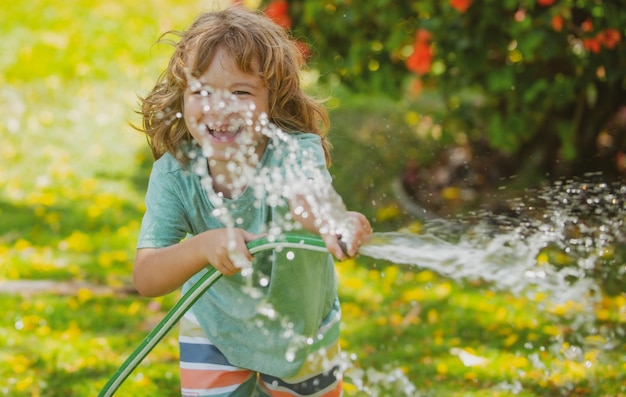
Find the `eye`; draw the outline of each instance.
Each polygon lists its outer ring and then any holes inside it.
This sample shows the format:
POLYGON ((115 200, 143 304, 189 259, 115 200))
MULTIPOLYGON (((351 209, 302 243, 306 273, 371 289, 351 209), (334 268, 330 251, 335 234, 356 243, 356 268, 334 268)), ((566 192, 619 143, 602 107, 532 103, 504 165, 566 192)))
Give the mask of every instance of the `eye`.
POLYGON ((192 90, 192 95, 196 96, 207 97, 211 95, 211 90, 207 87, 199 87, 199 88, 192 90))
POLYGON ((236 90, 232 92, 233 95, 240 96, 251 95, 251 93, 246 91, 238 90, 236 90))

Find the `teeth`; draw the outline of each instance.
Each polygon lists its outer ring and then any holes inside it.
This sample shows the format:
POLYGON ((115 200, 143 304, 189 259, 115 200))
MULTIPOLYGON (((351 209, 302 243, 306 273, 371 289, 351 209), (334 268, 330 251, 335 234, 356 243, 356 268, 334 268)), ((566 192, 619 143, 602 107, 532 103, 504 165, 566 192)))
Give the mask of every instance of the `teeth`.
POLYGON ((239 129, 234 126, 223 126, 216 128, 211 128, 207 125, 207 129, 209 133, 214 137, 220 140, 225 140, 233 137, 239 133, 239 129))
POLYGON ((232 127, 224 127, 212 128, 208 127, 209 130, 214 131, 225 133, 226 132, 235 131, 236 129, 232 127))

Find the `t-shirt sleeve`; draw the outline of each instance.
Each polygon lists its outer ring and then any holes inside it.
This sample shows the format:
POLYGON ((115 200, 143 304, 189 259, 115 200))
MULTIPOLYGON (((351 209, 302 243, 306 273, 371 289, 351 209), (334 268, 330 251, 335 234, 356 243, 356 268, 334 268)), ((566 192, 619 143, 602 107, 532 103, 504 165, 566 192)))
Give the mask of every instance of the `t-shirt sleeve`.
POLYGON ((137 248, 157 248, 169 246, 178 243, 188 234, 189 228, 182 201, 177 193, 181 191, 177 187, 175 174, 160 169, 156 162, 151 173, 145 200, 146 210, 142 221, 137 244, 137 248))
POLYGON ((321 178, 326 182, 330 183, 332 179, 327 167, 324 150, 322 144, 321 139, 318 135, 307 133, 309 134, 302 134, 297 138, 299 152, 297 156, 300 168, 307 179, 317 180, 321 178))

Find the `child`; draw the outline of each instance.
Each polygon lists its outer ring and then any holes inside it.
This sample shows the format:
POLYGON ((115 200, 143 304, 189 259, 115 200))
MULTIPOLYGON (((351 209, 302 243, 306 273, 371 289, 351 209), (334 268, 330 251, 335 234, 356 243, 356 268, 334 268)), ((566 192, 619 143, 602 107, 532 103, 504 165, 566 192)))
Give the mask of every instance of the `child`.
POLYGON ((299 81, 300 53, 285 31, 260 13, 238 6, 199 15, 187 31, 175 33, 180 37, 167 69, 150 93, 141 102, 142 125, 155 159, 146 196, 146 210, 141 227, 133 272, 135 287, 144 296, 162 296, 182 286, 184 292, 201 276, 209 264, 225 275, 209 289, 181 320, 180 339, 182 396, 341 396, 341 375, 337 368, 339 309, 333 257, 325 252, 280 252, 252 257, 245 243, 264 235, 277 239, 282 232, 301 229, 321 236, 329 252, 339 259, 355 255, 359 245, 371 234, 370 224, 361 213, 345 211, 330 184, 328 145, 325 136, 328 120, 325 109, 301 90, 299 81))

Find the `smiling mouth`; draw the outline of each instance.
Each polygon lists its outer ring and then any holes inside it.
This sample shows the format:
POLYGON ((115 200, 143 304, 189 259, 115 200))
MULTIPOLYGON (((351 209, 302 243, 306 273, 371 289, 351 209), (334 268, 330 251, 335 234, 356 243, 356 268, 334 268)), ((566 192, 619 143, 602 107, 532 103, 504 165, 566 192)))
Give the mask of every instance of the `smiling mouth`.
POLYGON ((208 126, 206 126, 207 130, 212 137, 217 140, 221 142, 229 142, 236 138, 243 129, 243 126, 236 127, 230 126, 232 127, 211 128, 208 126))

